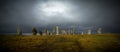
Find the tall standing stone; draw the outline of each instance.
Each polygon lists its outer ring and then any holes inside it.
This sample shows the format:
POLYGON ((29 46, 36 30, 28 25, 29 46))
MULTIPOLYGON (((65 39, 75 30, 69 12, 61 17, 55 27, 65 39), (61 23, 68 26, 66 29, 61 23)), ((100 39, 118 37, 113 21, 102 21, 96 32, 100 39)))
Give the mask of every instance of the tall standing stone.
POLYGON ((56 35, 59 35, 59 27, 57 25, 55 29, 56 35))

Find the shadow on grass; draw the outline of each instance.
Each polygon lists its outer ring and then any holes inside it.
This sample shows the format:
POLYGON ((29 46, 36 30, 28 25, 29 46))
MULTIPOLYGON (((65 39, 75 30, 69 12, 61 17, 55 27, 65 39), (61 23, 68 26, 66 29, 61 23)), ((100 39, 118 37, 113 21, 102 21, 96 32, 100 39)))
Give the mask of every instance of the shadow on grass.
POLYGON ((43 44, 32 46, 38 48, 39 52, 83 52, 83 50, 81 49, 83 49, 80 44, 80 42, 76 41, 72 42, 68 42, 64 39, 66 38, 63 38, 59 40, 62 42, 56 42, 50 43, 46 41, 48 40, 44 40, 44 43, 41 43, 43 44))
POLYGON ((102 52, 120 52, 120 41, 118 42, 110 43, 104 46, 104 48, 102 52))

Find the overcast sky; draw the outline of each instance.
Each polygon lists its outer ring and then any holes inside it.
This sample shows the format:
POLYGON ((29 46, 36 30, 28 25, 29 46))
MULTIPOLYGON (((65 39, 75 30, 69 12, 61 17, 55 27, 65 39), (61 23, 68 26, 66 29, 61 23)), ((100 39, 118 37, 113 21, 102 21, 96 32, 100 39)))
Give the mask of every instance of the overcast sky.
POLYGON ((74 28, 78 31, 75 32, 85 32, 89 29, 93 30, 92 31, 92 32, 96 32, 99 27, 101 27, 103 31, 103 32, 108 33, 106 32, 116 33, 120 33, 120 2, 116 0, 117 1, 113 0, 94 0, 0 0, 0 33, 16 33, 17 27, 19 24, 22 28, 24 33, 32 32, 31 31, 32 27, 36 27, 38 31, 39 30, 42 30, 46 28, 51 31, 53 30, 53 28, 57 25, 62 29, 69 29, 74 28))

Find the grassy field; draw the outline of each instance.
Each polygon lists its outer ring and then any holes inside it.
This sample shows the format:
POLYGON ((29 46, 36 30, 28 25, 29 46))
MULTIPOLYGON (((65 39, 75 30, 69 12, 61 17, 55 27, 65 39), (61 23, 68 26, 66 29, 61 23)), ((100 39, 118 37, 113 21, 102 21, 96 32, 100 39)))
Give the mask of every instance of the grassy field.
POLYGON ((40 35, 36 36, 24 36, 10 35, 12 36, 8 35, 0 35, 0 52, 3 52, 1 51, 6 52, 4 51, 11 52, 120 52, 120 35, 118 34, 105 34, 101 35, 58 35, 54 36, 56 35, 52 36, 38 36, 40 35))

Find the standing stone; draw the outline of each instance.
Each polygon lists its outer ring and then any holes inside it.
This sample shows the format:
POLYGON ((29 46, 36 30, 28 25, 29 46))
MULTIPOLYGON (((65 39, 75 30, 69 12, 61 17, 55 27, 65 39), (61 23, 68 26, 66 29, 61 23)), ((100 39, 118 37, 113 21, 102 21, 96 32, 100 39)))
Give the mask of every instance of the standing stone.
POLYGON ((89 36, 91 34, 91 30, 89 28, 88 33, 89 36))
POLYGON ((40 30, 39 33, 42 37, 43 33, 42 30, 41 32, 40 30))
POLYGON ((62 34, 65 35, 68 33, 64 30, 62 30, 62 34))
POLYGON ((47 29, 44 30, 45 34, 46 36, 48 32, 48 30, 47 29))
POLYGON ((19 25, 17 30, 18 34, 18 35, 22 35, 22 29, 19 25))
POLYGON ((81 32, 81 36, 82 35, 85 33, 81 32))
POLYGON ((50 33, 47 29, 47 33, 46 31, 47 35, 50 35, 50 33))
POLYGON ((56 26, 55 31, 56 35, 59 35, 59 28, 60 27, 56 26))
POLYGON ((33 35, 37 35, 37 30, 34 26, 32 29, 32 33, 33 35))
POLYGON ((102 28, 99 28, 97 32, 98 34, 102 34, 102 28))

